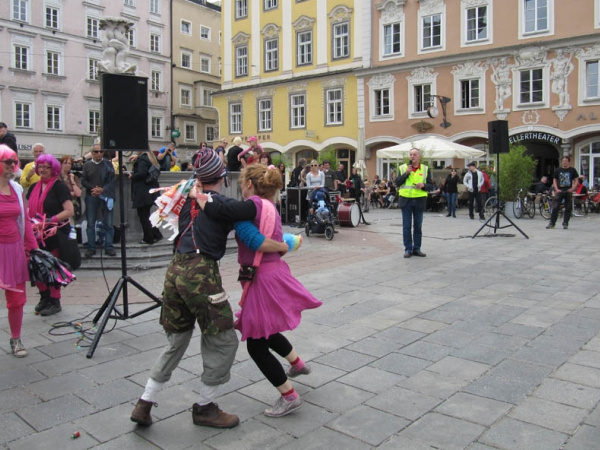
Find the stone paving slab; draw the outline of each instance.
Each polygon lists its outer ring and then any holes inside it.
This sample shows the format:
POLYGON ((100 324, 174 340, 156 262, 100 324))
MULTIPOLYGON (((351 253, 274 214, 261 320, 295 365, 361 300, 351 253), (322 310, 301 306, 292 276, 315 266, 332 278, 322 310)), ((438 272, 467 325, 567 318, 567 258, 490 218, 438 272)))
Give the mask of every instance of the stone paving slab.
MULTIPOLYGON (((159 406, 153 409, 154 425, 144 428, 129 422, 129 415, 165 342, 156 309, 127 321, 110 320, 92 359, 87 358, 89 340, 76 345, 78 338, 70 322, 90 321, 121 274, 80 271, 77 282, 65 289, 62 312, 46 319, 32 314, 38 293, 29 286, 22 337, 31 355, 22 359, 0 353, 0 448, 5 449, 251 449, 470 449, 593 449, 600 440, 600 281, 595 280, 600 260, 600 242, 597 238, 600 215, 572 219, 569 230, 545 230, 546 221, 538 217, 517 223, 530 237, 470 237, 479 227, 460 209, 457 219, 447 220, 443 214, 425 214, 423 248, 429 257, 403 260, 400 211, 375 209, 366 216, 373 225, 340 229, 331 242, 311 235, 300 250, 285 257, 295 276, 325 303, 319 309, 304 312, 301 327, 286 334, 314 372, 292 380, 304 402, 301 409, 281 419, 268 418, 262 413, 279 396, 250 358, 243 342, 237 353, 230 382, 220 388, 217 402, 226 411, 240 415, 241 425, 233 430, 216 430, 192 425, 190 408, 197 398, 202 361, 197 331, 174 376, 158 395, 159 406), (69 438, 74 431, 82 433, 79 439, 69 438)), ((235 311, 240 297, 235 255, 226 255, 219 266, 235 311)), ((160 295, 165 267, 132 273, 134 280, 160 295)), ((0 351, 8 352, 8 326, 5 309, 0 309, 0 351)), ((130 311, 145 307, 146 297, 132 288, 130 311)))

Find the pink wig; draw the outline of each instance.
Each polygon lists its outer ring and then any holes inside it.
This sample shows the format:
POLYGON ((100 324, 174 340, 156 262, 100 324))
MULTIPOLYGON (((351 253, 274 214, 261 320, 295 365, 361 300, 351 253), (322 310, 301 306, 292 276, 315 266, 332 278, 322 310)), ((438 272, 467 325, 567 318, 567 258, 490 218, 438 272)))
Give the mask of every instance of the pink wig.
MULTIPOLYGON (((11 148, 4 144, 0 144, 0 161, 3 160, 16 160, 17 162, 15 169, 18 169, 19 165, 19 161, 17 153, 11 149, 11 148)), ((0 175, 4 175, 4 166, 0 164, 0 175)))
POLYGON ((44 153, 39 156, 36 161, 35 173, 39 176, 38 165, 47 165, 51 166, 51 173, 53 177, 58 176, 61 172, 61 165, 59 161, 52 155, 47 153, 44 153))

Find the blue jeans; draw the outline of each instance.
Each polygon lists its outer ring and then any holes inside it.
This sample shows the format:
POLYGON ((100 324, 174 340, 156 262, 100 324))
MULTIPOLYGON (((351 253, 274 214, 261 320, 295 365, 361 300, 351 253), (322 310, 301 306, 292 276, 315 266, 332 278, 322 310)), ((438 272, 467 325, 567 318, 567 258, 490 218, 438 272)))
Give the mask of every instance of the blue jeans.
POLYGON ((405 250, 407 252, 412 252, 421 249, 422 233, 422 225, 425 201, 424 203, 422 199, 407 199, 406 203, 402 209, 403 231, 403 238, 405 250), (411 225, 413 230, 411 234, 411 225))
POLYGON ((85 196, 86 214, 87 226, 86 230, 88 243, 86 248, 95 250, 96 248, 95 224, 98 217, 98 211, 101 212, 103 227, 105 231, 105 240, 104 249, 112 249, 114 237, 113 218, 114 209, 109 211, 106 202, 99 197, 95 197, 90 194, 85 196))
POLYGON ((448 211, 449 214, 455 215, 456 209, 456 207, 457 193, 446 193, 447 197, 448 211))

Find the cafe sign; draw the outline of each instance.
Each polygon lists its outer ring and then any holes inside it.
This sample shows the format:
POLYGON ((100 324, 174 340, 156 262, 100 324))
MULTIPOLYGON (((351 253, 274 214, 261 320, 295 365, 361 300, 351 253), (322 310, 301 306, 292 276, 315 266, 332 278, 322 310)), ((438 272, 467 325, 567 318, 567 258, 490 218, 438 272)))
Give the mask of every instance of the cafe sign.
POLYGON ((522 132, 509 137, 509 144, 516 144, 523 141, 530 141, 534 140, 539 141, 544 141, 556 145, 562 145, 562 139, 558 136, 549 133, 539 132, 522 132))

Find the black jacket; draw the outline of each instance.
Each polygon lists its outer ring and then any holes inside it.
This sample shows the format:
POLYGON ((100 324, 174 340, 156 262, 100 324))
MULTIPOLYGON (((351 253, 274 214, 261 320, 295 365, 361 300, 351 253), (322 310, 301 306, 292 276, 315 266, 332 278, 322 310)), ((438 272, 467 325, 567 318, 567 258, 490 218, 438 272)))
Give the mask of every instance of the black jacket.
POLYGON ((150 206, 154 203, 154 200, 158 197, 159 193, 150 194, 148 189, 160 187, 158 182, 150 183, 146 183, 146 178, 148 174, 149 170, 152 165, 146 153, 142 153, 137 159, 133 166, 131 181, 132 203, 132 208, 136 209, 141 207, 150 206))
POLYGON ((18 153, 17 147, 17 143, 15 135, 9 131, 7 131, 5 135, 1 138, 0 139, 0 144, 4 144, 11 148, 13 150, 18 153))

